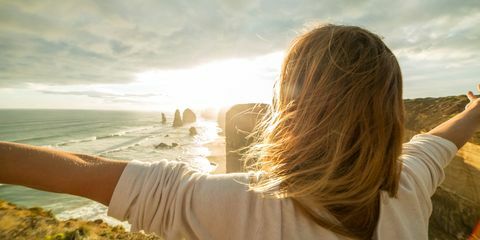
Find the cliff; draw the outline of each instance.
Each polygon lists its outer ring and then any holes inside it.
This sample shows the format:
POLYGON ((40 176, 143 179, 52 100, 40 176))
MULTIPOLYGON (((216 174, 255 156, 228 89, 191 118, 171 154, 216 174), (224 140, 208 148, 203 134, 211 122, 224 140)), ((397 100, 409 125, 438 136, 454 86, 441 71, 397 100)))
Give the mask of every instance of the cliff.
POLYGON ((154 235, 148 235, 141 233, 136 233, 126 232, 124 228, 120 226, 113 227, 108 225, 101 220, 87 221, 72 219, 64 221, 57 220, 51 212, 43 210, 40 208, 32 208, 28 209, 19 207, 7 202, 0 200, 0 239, 34 239, 57 240, 107 239, 142 240, 156 240, 161 238, 154 235))
MULTIPOLYGON (((480 220, 480 132, 477 132, 464 147, 459 150, 456 157, 452 161, 445 169, 445 180, 437 190, 432 198, 433 210, 430 220, 430 226, 429 231, 430 239, 466 239, 472 232, 474 227, 480 220)), ((426 132, 448 119, 463 111, 468 101, 467 96, 449 96, 451 97, 433 98, 425 98, 405 100, 406 116, 405 126, 407 130, 407 138, 411 137, 414 133, 426 132)))

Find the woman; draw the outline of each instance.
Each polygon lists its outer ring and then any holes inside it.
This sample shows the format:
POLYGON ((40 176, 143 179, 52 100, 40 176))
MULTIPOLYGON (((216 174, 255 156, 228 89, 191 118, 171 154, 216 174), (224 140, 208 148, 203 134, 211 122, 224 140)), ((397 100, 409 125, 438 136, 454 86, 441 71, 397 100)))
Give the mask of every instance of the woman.
POLYGON ((395 57, 378 36, 358 27, 327 25, 312 30, 296 39, 285 59, 280 78, 277 84, 271 112, 257 130, 257 141, 244 157, 251 171, 247 173, 212 175, 195 172, 184 164, 163 160, 151 163, 120 161, 13 143, 0 143, 0 182, 27 186, 43 190, 84 196, 109 206, 108 215, 132 223, 132 230, 143 230, 161 235, 168 239, 329 239, 427 239, 428 220, 432 210, 430 198, 444 177, 443 169, 475 131, 480 123, 480 101, 469 91, 470 103, 463 112, 425 134, 418 134, 402 147, 403 127, 402 78, 399 66, 395 57))

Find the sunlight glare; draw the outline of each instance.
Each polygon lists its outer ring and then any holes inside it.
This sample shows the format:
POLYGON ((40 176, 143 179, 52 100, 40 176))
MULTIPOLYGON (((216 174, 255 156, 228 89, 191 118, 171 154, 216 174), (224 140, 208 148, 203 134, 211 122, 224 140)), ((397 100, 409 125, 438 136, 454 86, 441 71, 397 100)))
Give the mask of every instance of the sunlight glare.
POLYGON ((276 52, 271 54, 249 59, 232 59, 212 62, 187 69, 171 70, 153 70, 140 73, 136 76, 137 81, 130 85, 134 88, 142 88, 149 91, 155 90, 168 93, 169 102, 175 103, 180 107, 186 106, 193 107, 223 107, 238 103, 257 102, 270 102, 273 90, 273 83, 278 77, 284 52, 276 52))

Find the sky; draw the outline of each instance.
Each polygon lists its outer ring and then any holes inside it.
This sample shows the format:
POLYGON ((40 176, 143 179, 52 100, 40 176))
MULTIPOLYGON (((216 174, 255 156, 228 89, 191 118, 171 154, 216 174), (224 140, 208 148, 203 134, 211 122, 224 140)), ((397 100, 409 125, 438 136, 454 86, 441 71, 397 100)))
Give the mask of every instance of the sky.
POLYGON ((218 107, 245 102, 270 102, 273 84, 278 77, 283 56, 293 38, 315 24, 326 23, 357 25, 379 34, 396 55, 400 63, 404 77, 404 98, 433 97, 463 94, 474 87, 480 78, 480 0, 452 1, 438 0, 404 1, 357 0, 337 1, 299 0, 294 1, 274 0, 259 1, 247 0, 210 0, 198 1, 176 0, 110 0, 14 1, 0 0, 0 108, 112 109, 158 111, 189 107, 197 108, 218 107))

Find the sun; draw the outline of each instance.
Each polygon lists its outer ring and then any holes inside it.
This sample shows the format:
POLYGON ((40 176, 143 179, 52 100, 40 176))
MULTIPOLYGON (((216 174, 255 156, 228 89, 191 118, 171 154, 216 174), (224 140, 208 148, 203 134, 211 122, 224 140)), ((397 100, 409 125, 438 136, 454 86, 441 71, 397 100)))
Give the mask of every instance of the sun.
POLYGON ((273 93, 273 85, 278 76, 280 69, 280 64, 283 57, 283 52, 277 52, 254 58, 232 59, 211 62, 199 65, 191 68, 170 70, 153 70, 147 71, 137 74, 137 81, 132 88, 142 88, 145 90, 164 93, 158 100, 170 103, 179 107, 183 107, 206 108, 210 107, 219 108, 239 103, 248 103, 257 102, 270 103, 273 93))

